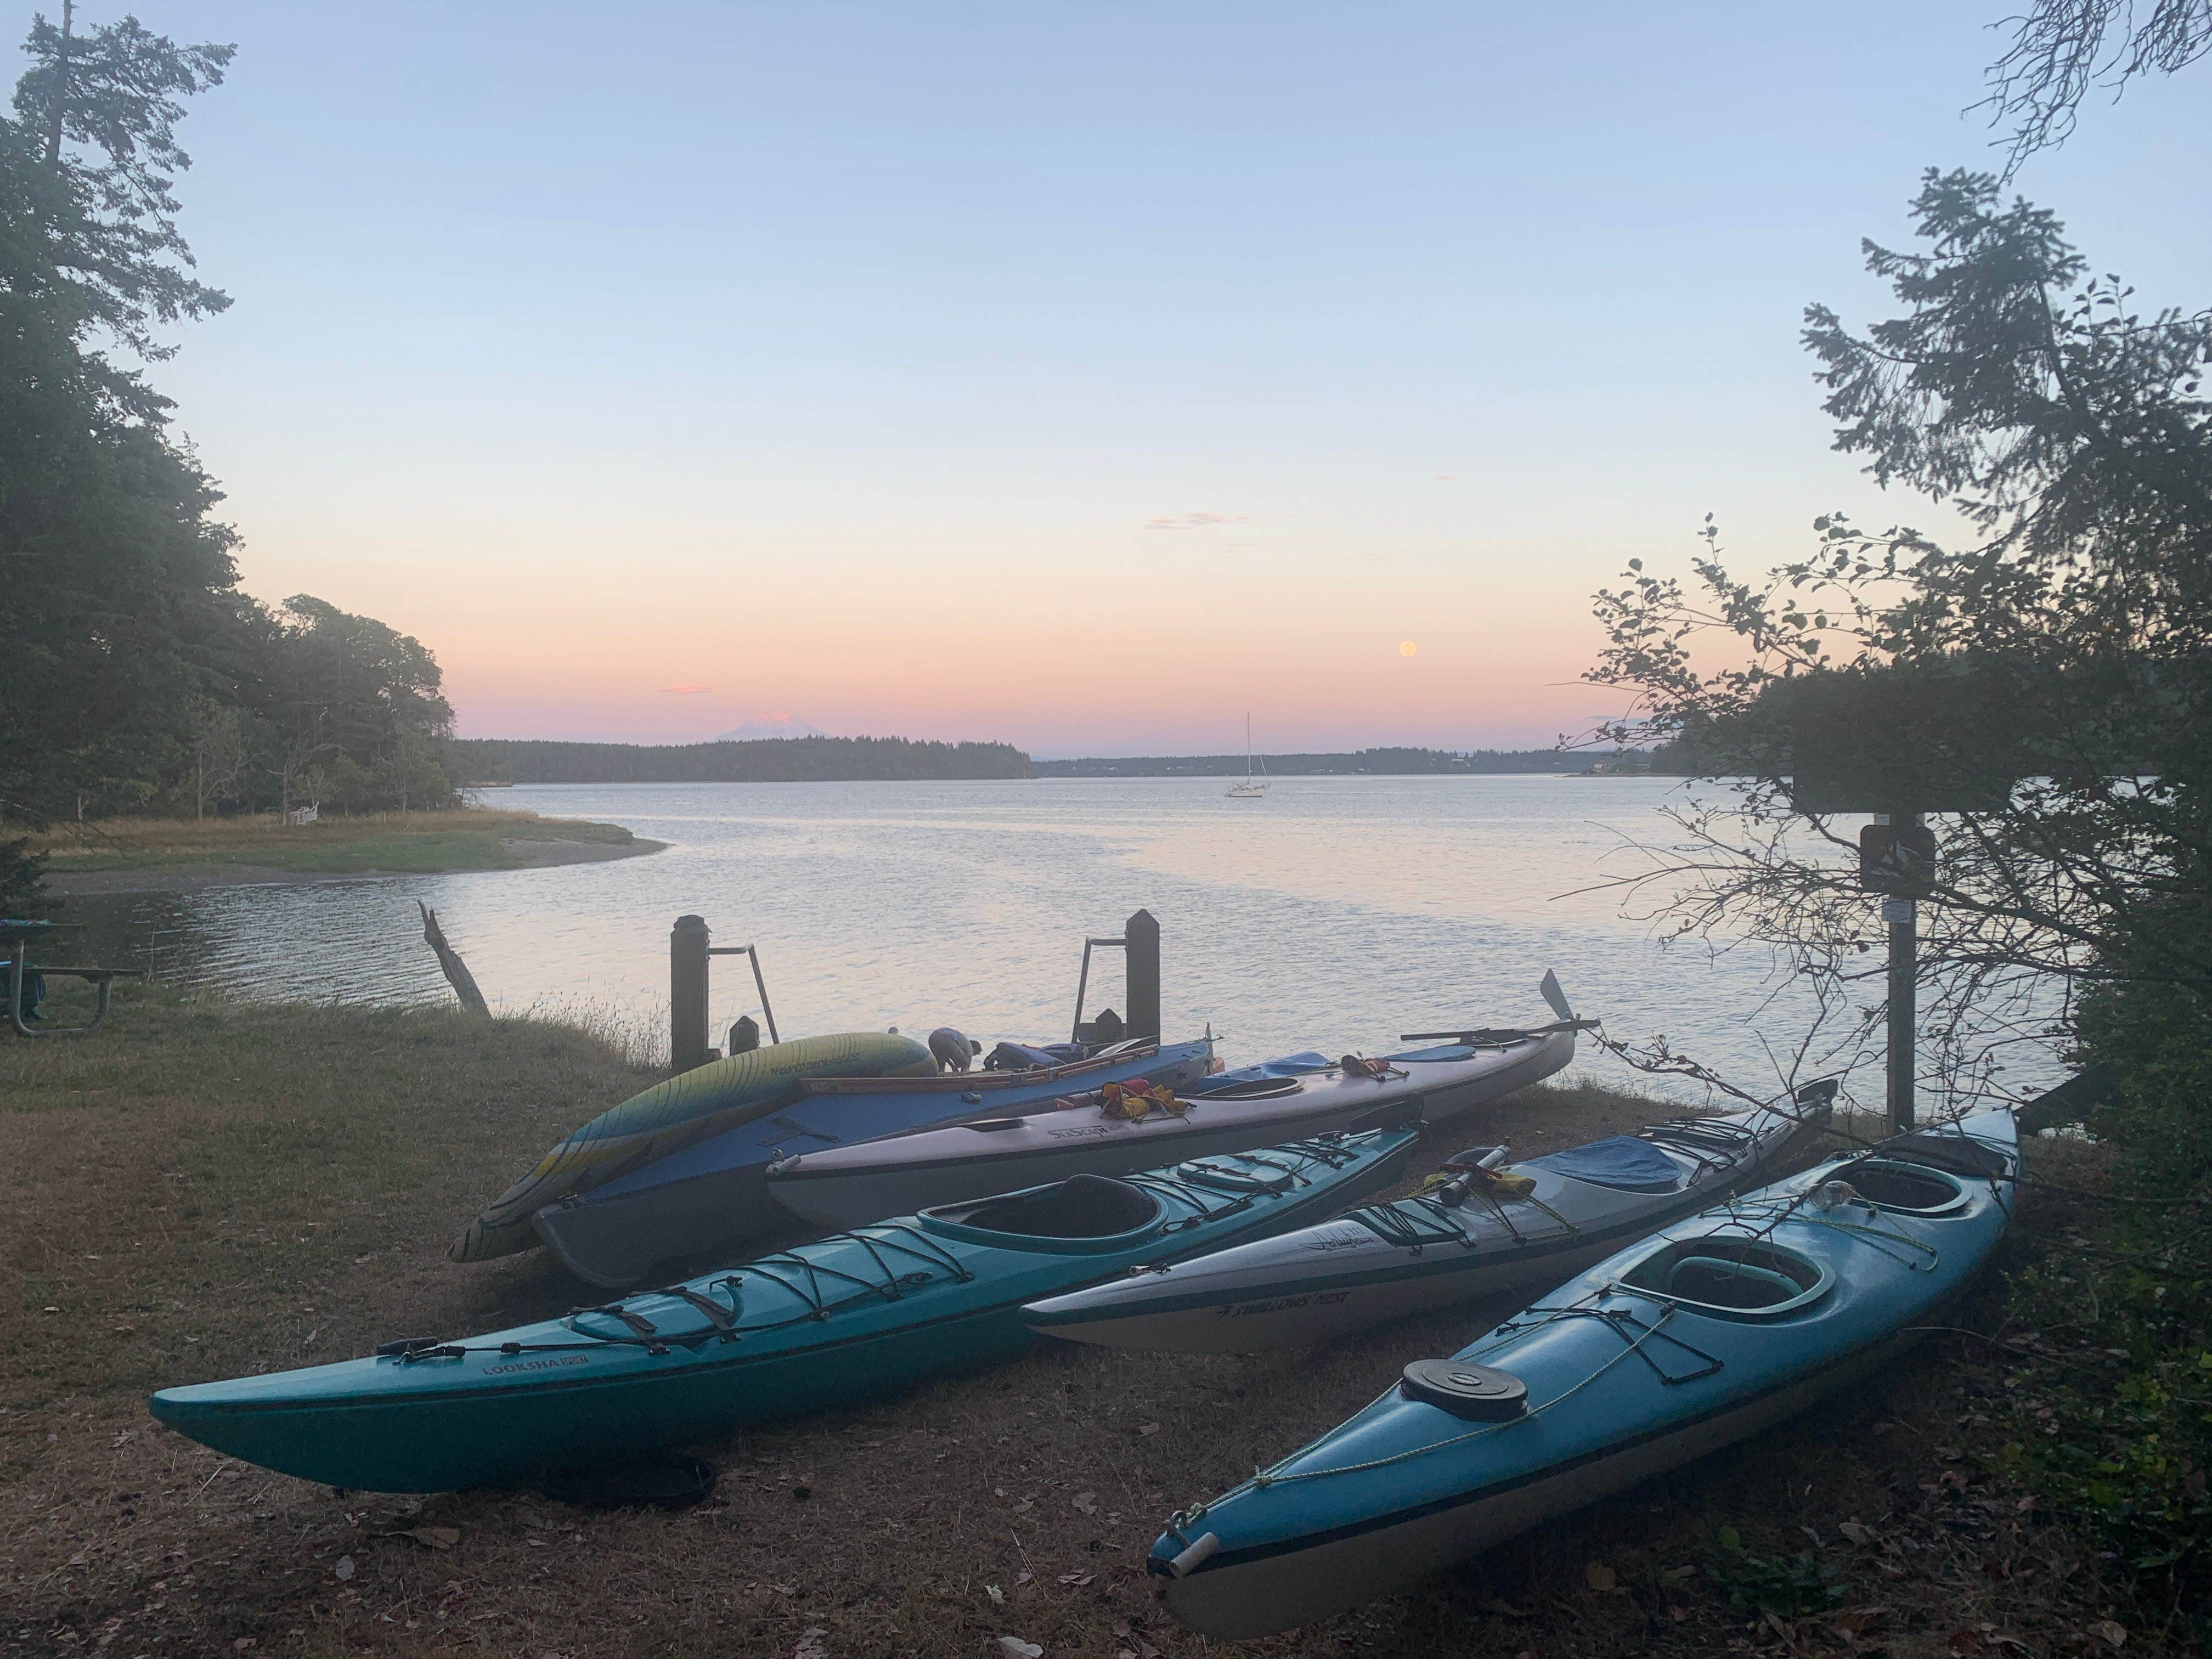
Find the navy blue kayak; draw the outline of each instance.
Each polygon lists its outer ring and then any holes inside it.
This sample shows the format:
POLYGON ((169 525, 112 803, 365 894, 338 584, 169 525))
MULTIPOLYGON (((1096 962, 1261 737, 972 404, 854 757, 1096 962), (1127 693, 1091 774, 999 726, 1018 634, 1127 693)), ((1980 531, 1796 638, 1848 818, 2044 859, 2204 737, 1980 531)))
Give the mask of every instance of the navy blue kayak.
POLYGON ((1533 1527, 1787 1419, 1892 1360, 1973 1279, 1994 1251, 2010 1215, 2019 1152, 2012 1115, 1999 1109, 1850 1154, 1654 1233, 1583 1273, 1449 1359, 1417 1360, 1381 1400, 1307 1446, 1215 1499, 1176 1515, 1149 1558, 1176 1616, 1205 1635, 1241 1639, 1297 1626, 1403 1589, 1533 1527))
POLYGON ((787 1154, 850 1144, 1048 1103, 1060 1094, 1139 1079, 1183 1088, 1206 1075, 1212 1044, 1204 1040, 1170 1045, 1131 1044, 1122 1052, 1030 1071, 973 1073, 927 1079, 852 1078, 809 1079, 800 1097, 782 1109, 537 1211, 532 1221, 538 1236, 570 1270, 592 1284, 617 1289, 649 1282, 658 1264, 728 1249, 792 1224, 793 1216, 768 1195, 766 1165, 787 1154))
POLYGON ((1398 1178, 1419 1135, 1416 1128, 1316 1137, 1253 1153, 1216 1156, 1118 1180, 1091 1176, 908 1216, 811 1243, 687 1282, 549 1321, 459 1340, 394 1344, 374 1358, 162 1390, 149 1403, 160 1422, 222 1452, 281 1472, 350 1489, 421 1492, 513 1482, 889 1393, 924 1378, 988 1364, 1033 1345, 1020 1308, 1037 1297, 1308 1222, 1398 1178))

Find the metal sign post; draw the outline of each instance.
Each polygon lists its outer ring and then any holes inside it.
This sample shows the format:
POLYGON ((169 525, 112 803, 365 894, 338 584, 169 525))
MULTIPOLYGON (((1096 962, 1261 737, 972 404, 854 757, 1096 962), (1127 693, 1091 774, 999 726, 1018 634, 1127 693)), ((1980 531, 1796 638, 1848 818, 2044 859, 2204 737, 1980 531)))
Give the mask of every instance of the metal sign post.
POLYGON ((1917 899, 1933 891, 1936 860, 1936 839, 1917 812, 1898 812, 1880 817, 1862 830, 1860 839, 1862 885, 1883 896, 1880 911, 1888 933, 1887 1022, 1887 1063, 1889 1119, 1893 1133, 1914 1127, 1917 1023, 1917 899))
POLYGON ((1888 930, 1887 1089, 1890 1124, 1893 1133, 1908 1130, 1915 1126, 1915 1070, 1917 1012, 1917 903, 1912 898, 1891 896, 1882 899, 1881 912, 1888 930))

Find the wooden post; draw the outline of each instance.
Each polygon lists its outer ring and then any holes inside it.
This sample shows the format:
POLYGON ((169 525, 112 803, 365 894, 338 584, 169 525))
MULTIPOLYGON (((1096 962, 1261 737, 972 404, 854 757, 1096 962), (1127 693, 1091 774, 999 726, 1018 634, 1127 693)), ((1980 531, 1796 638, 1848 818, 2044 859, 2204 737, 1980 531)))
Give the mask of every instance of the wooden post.
POLYGON ((1127 1016, 1126 1029, 1128 1037, 1160 1041, 1162 1032, 1159 925, 1148 911, 1141 908, 1131 915, 1125 925, 1127 1016))
POLYGON ((672 1070, 679 1074, 707 1063, 710 1054, 708 1039, 709 929, 702 916, 687 914, 678 918, 671 933, 671 1052, 672 1070))

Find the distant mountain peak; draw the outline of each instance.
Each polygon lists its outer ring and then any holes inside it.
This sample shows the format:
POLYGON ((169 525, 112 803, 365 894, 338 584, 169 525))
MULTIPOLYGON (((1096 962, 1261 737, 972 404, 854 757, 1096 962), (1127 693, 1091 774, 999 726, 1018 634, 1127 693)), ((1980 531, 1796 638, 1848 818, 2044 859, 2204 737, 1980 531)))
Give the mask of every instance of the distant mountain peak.
POLYGON ((715 741, 738 742, 766 739, 782 739, 828 736, 821 729, 788 713, 771 712, 750 716, 737 726, 717 735, 715 741))

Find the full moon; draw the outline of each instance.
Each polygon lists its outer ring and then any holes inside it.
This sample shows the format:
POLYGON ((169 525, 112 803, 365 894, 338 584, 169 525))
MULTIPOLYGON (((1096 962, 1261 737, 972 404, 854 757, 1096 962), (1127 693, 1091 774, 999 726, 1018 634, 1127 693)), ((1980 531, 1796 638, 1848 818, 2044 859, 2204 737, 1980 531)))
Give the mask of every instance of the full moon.
POLYGON ((1410 658, 1415 655, 1417 648, 1415 642, 1410 640, 1401 641, 1399 649, 1401 657, 1410 658))

